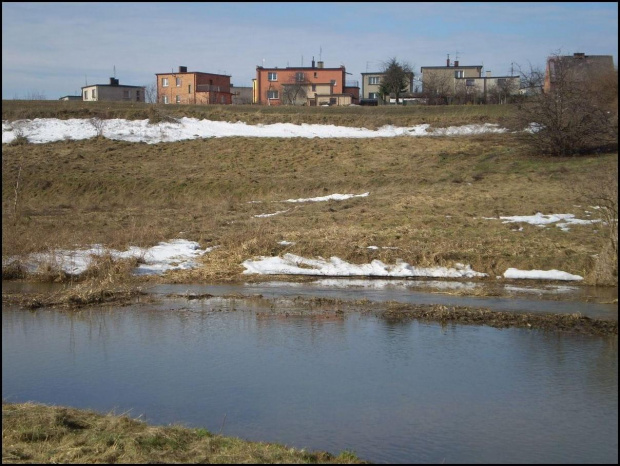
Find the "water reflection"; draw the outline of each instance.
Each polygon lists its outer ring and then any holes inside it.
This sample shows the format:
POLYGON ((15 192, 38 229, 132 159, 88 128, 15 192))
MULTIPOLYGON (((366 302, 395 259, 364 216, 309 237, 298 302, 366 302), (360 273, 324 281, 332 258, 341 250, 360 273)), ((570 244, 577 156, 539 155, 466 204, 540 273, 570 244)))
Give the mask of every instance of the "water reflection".
POLYGON ((235 299, 173 300, 120 308, 91 309, 74 313, 42 310, 31 312, 3 306, 3 398, 13 401, 31 400, 108 412, 114 408, 159 424, 182 423, 248 439, 284 443, 298 447, 336 452, 349 448, 369 461, 397 463, 486 462, 618 462, 617 339, 527 330, 400 321, 364 313, 331 311, 319 316, 300 315, 293 305, 274 316, 271 301, 235 299))

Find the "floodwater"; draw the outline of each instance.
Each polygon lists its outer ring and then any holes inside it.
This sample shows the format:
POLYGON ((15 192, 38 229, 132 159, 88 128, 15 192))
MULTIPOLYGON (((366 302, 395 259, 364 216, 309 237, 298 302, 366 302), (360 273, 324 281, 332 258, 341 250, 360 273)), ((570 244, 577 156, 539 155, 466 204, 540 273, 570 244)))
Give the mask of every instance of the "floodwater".
MULTIPOLYGON (((29 401, 129 414, 155 424, 179 423, 250 440, 276 442, 299 448, 332 452, 353 451, 362 459, 378 463, 618 463, 618 338, 541 331, 394 321, 369 313, 286 315, 274 313, 265 300, 239 298, 165 299, 155 304, 143 303, 120 308, 90 308, 75 312, 40 309, 34 312, 3 305, 2 336, 2 397, 9 402, 29 401)), ((206 287, 158 286, 156 293, 205 292, 206 287)), ((278 289, 273 285, 247 287, 249 294, 278 289)))

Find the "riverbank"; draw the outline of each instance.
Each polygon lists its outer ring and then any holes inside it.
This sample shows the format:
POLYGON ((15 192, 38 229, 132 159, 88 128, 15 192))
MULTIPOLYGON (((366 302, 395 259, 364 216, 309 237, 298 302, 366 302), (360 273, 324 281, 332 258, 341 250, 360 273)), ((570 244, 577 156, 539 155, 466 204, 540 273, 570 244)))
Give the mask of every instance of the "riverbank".
POLYGON ((47 464, 52 463, 91 463, 106 464, 123 463, 144 464, 159 463, 163 464, 186 463, 245 464, 368 464, 347 451, 335 455, 325 452, 310 452, 272 443, 250 442, 237 438, 220 435, 201 428, 187 428, 179 425, 169 426, 152 426, 124 415, 107 414, 103 415, 92 411, 30 403, 2 403, 2 462, 6 464, 13 463, 47 464))

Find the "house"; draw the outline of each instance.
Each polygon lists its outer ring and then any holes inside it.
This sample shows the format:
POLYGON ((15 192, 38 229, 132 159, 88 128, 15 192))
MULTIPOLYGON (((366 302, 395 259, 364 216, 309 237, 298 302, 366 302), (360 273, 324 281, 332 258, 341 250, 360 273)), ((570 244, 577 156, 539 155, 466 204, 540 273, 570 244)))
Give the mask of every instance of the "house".
MULTIPOLYGON (((361 73, 362 77, 362 91, 361 98, 366 101, 372 100, 379 101, 380 97, 380 88, 385 72, 367 72, 365 73, 361 73)), ((413 86, 414 72, 409 73, 407 86, 403 94, 407 95, 412 93, 414 89, 413 86)), ((370 102, 366 102, 367 106, 371 104, 370 102)))
POLYGON ((232 104, 232 99, 233 95, 231 91, 230 76, 212 73, 196 72, 188 72, 186 66, 179 66, 178 72, 160 73, 156 73, 157 85, 157 102, 165 104, 198 104, 202 105, 211 104, 223 104, 227 105, 232 104))
POLYGON ((68 101, 72 101, 77 100, 82 101, 83 99, 84 98, 80 95, 68 95, 60 98, 57 100, 68 101))
POLYGON ((258 65, 256 71, 256 77, 253 81, 253 102, 262 105, 309 105, 314 106, 359 104, 359 82, 346 80, 347 74, 344 64, 337 68, 325 68, 322 61, 315 62, 313 58, 311 67, 266 68, 258 65))
POLYGON ((98 84, 82 87, 82 101, 112 101, 145 102, 145 86, 140 86, 120 85, 118 79, 111 77, 109 84, 98 84))
POLYGON ((520 83, 520 77, 511 75, 505 76, 492 76, 490 71, 486 71, 485 75, 482 74, 483 65, 461 65, 457 59, 452 64, 448 58, 445 66, 425 66, 421 67, 422 92, 430 103, 503 103, 507 101, 508 97, 519 93, 520 83))
POLYGON ((563 56, 552 56, 547 59, 544 84, 543 88, 546 93, 554 90, 558 82, 568 79, 572 82, 586 83, 592 80, 605 75, 607 73, 614 73, 614 68, 613 57, 610 55, 585 55, 585 53, 574 53, 573 55, 563 56))

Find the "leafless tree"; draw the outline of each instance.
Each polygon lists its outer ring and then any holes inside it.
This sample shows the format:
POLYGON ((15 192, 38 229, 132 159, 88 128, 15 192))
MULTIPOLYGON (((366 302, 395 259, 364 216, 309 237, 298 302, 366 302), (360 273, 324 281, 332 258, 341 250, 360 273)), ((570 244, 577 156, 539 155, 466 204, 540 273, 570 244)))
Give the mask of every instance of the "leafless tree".
POLYGON ((26 94, 25 100, 47 100, 44 92, 40 91, 28 91, 26 94))
POLYGON ((305 73, 300 72, 290 77, 289 82, 283 84, 281 100, 284 105, 304 105, 307 101, 308 87, 311 85, 307 79, 305 73))
POLYGON ((157 103, 157 84, 155 83, 152 83, 144 85, 145 93, 145 102, 150 103, 157 103))
MULTIPOLYGON (((548 91, 533 96, 520 103, 518 109, 518 121, 522 127, 530 127, 530 131, 522 132, 523 140, 537 151, 557 156, 573 155, 617 148, 617 110, 612 113, 607 105, 603 105, 597 93, 597 80, 576 70, 574 61, 555 55, 550 58, 553 62, 550 79, 553 84, 548 91)), ((533 82, 539 78, 538 73, 525 82, 533 82)), ((617 83, 614 97, 617 99, 617 83)))
POLYGON ((423 88, 422 92, 429 105, 438 105, 447 104, 449 96, 453 94, 453 79, 447 75, 439 73, 431 73, 433 72, 423 75, 423 88))

